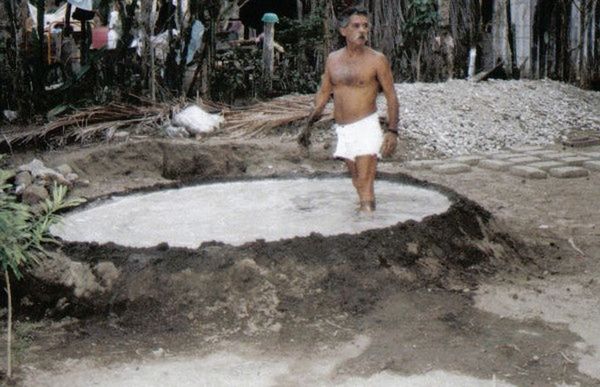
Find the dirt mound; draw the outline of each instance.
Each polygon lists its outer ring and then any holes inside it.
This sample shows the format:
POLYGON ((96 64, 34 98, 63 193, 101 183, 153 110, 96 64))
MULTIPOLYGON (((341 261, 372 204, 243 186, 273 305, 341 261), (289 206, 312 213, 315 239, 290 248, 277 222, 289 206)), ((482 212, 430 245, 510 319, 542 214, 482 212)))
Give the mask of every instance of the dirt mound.
MULTIPOLYGON (((399 289, 430 287, 461 291, 474 288, 481 277, 494 272, 496 268, 520 263, 526 259, 514 241, 500 230, 489 213, 478 205, 442 187, 433 187, 448 195, 454 203, 446 213, 428 217, 420 222, 410 221, 382 229, 366 231, 356 235, 345 234, 327 237, 318 234, 268 243, 260 240, 237 247, 218 243, 205 243, 197 249, 171 248, 165 244, 150 248, 127 248, 113 244, 67 243, 55 257, 35 272, 36 281, 22 281, 37 284, 35 289, 20 289, 38 311, 41 304, 47 309, 46 314, 61 316, 117 315, 121 326, 144 332, 165 329, 192 330, 201 327, 203 335, 225 335, 240 332, 250 336, 276 331, 282 327, 334 315, 350 316, 365 314, 378 302, 399 289)), ((382 178, 399 182, 431 186, 403 175, 387 175, 382 178)))

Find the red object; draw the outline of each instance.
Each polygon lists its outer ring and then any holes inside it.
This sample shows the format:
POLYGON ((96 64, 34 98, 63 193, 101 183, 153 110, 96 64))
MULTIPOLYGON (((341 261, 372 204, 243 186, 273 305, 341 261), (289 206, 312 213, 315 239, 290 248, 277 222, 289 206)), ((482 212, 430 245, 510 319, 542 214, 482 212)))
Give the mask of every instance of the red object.
POLYGON ((107 27, 96 27, 92 29, 92 49, 99 49, 107 45, 109 28, 107 27))

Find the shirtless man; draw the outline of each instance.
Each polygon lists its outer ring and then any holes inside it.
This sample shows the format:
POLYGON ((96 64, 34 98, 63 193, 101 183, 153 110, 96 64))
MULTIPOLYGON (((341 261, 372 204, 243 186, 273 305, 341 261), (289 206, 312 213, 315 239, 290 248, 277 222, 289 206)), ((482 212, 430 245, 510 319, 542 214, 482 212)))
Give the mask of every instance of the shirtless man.
POLYGON ((308 123, 298 138, 298 142, 307 148, 310 143, 311 125, 319 119, 331 95, 333 94, 335 128, 337 136, 337 147, 333 157, 344 159, 352 178, 353 184, 358 194, 360 204, 359 211, 370 212, 375 211, 374 183, 378 158, 382 155, 386 158, 394 152, 397 144, 399 103, 395 92, 390 64, 385 56, 367 46, 369 27, 368 11, 361 7, 351 7, 342 14, 339 31, 346 41, 346 47, 331 53, 328 57, 320 88, 315 97, 315 106, 308 119, 308 123), (386 132, 382 133, 377 113, 376 100, 380 87, 386 97, 388 118, 386 132))

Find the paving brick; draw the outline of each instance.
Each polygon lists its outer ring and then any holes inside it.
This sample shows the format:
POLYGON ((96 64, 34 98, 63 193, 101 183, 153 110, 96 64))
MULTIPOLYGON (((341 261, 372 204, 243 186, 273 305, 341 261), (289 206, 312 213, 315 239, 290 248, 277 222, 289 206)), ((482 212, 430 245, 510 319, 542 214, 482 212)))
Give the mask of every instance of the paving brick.
POLYGON ((460 163, 448 163, 446 164, 436 165, 432 167, 432 171, 441 174, 448 174, 446 175, 462 173, 471 171, 471 167, 469 165, 460 163))
POLYGON ((482 157, 478 156, 458 156, 460 157, 453 158, 451 161, 453 162, 470 165, 470 166, 474 166, 478 164, 481 161, 482 157))
POLYGON ((540 157, 547 160, 555 160, 564 158, 577 156, 576 154, 572 153, 555 152, 555 153, 542 154, 538 156, 540 157))
POLYGON ((411 161, 407 163, 406 162, 406 167, 410 169, 420 170, 431 169, 433 166, 442 164, 444 162, 440 160, 414 160, 416 161, 411 161))
POLYGON ((524 156, 524 154, 522 153, 508 152, 502 152, 500 153, 495 153, 487 155, 490 159, 498 160, 502 160, 511 158, 524 156))
POLYGON ((548 171, 551 176, 559 178, 571 178, 584 177, 589 175, 589 171, 587 169, 579 167, 561 167, 559 168, 553 168, 548 171))
POLYGON ((533 179, 543 179, 547 178, 547 173, 540 169, 528 166, 518 165, 516 166, 510 167, 509 172, 513 175, 526 178, 533 179))
POLYGON ((580 155, 592 158, 593 159, 600 159, 600 152, 581 152, 581 154, 580 155))
POLYGON ((492 160, 484 159, 479 162, 478 167, 480 167, 486 169, 494 170, 499 171, 507 171, 512 164, 505 162, 501 160, 492 160))
POLYGON ((540 146, 517 146, 509 148, 514 152, 518 152, 527 153, 535 151, 544 150, 544 148, 540 146))
POLYGON ((600 171, 600 161, 586 161, 588 162, 584 162, 583 167, 590 170, 596 171, 600 171))
POLYGON ((540 149, 542 150, 537 150, 525 152, 526 154, 535 156, 539 156, 545 154, 550 154, 557 153, 557 151, 553 149, 540 149))
POLYGON ((520 157, 512 158, 504 160, 502 160, 513 164, 527 164, 535 162, 539 162, 543 160, 538 157, 532 156, 522 156, 520 157))
POLYGON ((567 157, 557 160, 563 162, 570 166, 581 166, 587 161, 591 161, 591 159, 587 157, 581 156, 574 156, 572 157, 567 157))
POLYGON ((547 171, 552 168, 566 167, 567 165, 562 162, 553 160, 547 160, 549 161, 544 161, 528 164, 528 166, 540 169, 546 171, 547 171))

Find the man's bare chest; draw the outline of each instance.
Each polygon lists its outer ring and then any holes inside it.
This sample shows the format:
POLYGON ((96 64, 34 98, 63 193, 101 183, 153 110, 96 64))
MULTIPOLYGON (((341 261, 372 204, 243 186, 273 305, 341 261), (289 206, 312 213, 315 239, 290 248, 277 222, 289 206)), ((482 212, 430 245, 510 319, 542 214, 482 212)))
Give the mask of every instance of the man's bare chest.
POLYGON ((330 70, 332 85, 337 86, 364 87, 370 87, 376 80, 376 73, 374 67, 364 63, 348 62, 339 62, 332 66, 331 71, 330 70))

